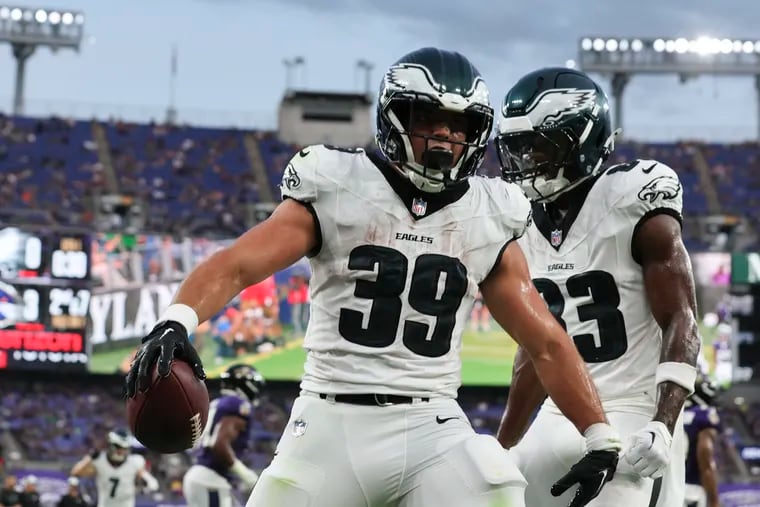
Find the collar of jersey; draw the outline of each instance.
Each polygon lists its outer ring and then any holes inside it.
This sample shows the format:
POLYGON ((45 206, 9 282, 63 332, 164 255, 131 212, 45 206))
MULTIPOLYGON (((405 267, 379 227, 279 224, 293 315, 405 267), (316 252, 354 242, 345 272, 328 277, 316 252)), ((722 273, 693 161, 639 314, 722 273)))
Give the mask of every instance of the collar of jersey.
POLYGON ((369 158, 382 174, 395 193, 399 197, 414 220, 420 220, 430 215, 461 198, 470 188, 468 180, 466 180, 452 187, 447 188, 440 192, 436 193, 423 192, 415 187, 391 165, 391 163, 376 153, 372 152, 367 154, 369 158), (427 206, 423 215, 417 215, 411 211, 414 199, 423 199, 427 206))

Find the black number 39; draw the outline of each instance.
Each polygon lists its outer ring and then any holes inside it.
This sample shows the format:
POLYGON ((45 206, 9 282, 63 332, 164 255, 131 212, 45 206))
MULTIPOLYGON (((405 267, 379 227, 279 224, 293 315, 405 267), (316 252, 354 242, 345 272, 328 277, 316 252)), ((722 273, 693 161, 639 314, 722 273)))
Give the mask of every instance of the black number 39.
MULTIPOLYGON (((403 306, 402 296, 405 292, 408 267, 408 261, 402 252, 386 247, 365 244, 350 251, 348 266, 350 270, 374 271, 377 265, 377 276, 375 281, 357 280, 354 293, 357 298, 372 300, 367 326, 363 326, 364 313, 348 308, 340 308, 339 333, 350 342, 369 347, 379 348, 391 345, 396 339, 403 306)), ((404 345, 416 354, 428 357, 441 357, 450 350, 452 336, 456 323, 456 313, 467 290, 467 268, 456 258, 435 254, 422 254, 415 262, 408 292, 407 300, 412 309, 424 315, 437 317, 431 334, 428 324, 411 320, 404 320, 402 336, 404 345)))
MULTIPOLYGON (((610 273, 602 271, 591 271, 571 276, 566 282, 567 292, 570 297, 584 297, 591 296, 592 302, 577 306, 578 318, 580 322, 597 321, 599 332, 599 347, 595 342, 594 335, 590 333, 576 335, 572 337, 580 354, 587 363, 598 363, 610 361, 621 357, 627 350, 628 344, 624 316, 619 310, 620 298, 616 282, 610 273)), ((544 298, 550 311, 561 325, 567 330, 566 322, 562 318, 566 302, 558 285, 551 280, 544 278, 534 279, 534 285, 544 298)))

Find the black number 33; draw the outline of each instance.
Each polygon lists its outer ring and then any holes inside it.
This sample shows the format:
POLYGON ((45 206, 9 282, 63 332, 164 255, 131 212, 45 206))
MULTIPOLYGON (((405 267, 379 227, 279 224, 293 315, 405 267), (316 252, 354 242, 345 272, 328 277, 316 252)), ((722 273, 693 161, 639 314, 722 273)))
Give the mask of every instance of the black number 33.
MULTIPOLYGON (((354 293, 357 298, 372 300, 367 326, 363 326, 364 314, 359 311, 341 307, 339 319, 339 333, 350 342, 369 347, 379 348, 391 345, 396 339, 403 306, 402 296, 406 288, 408 261, 404 254, 391 248, 373 245, 363 245, 352 250, 349 256, 348 269, 374 272, 377 265, 377 276, 375 281, 357 280, 354 293)), ((410 307, 421 314, 436 317, 436 322, 429 338, 429 324, 406 319, 403 328, 403 343, 411 352, 428 357, 441 357, 450 350, 452 336, 456 321, 456 313, 467 290, 467 269, 458 259, 436 254, 423 254, 417 258, 412 275, 407 298, 410 307), (443 289, 439 291, 439 284, 443 278, 443 289)))
MULTIPOLYGON (((599 332, 599 345, 596 344, 594 335, 590 333, 576 335, 572 337, 580 354, 586 363, 600 363, 620 358, 627 350, 627 335, 623 313, 619 312, 620 297, 616 283, 612 275, 603 271, 592 271, 571 276, 566 283, 568 295, 573 298, 591 296, 592 302, 577 306, 578 318, 580 322, 597 321, 599 332)), ((567 330, 566 322, 562 318, 565 307, 565 300, 558 285, 551 280, 544 278, 534 279, 534 284, 543 297, 550 311, 561 325, 567 330)))

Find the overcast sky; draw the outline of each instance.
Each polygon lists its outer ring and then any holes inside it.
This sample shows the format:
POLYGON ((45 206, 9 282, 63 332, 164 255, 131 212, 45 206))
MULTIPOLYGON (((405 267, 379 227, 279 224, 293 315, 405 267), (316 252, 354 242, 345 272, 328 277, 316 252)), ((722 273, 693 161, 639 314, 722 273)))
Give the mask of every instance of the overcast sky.
MULTIPOLYGON (((93 112, 115 112, 131 118, 162 116, 169 99, 170 54, 173 43, 178 46, 177 104, 181 118, 203 119, 215 125, 229 120, 264 127, 275 126, 277 105, 286 86, 283 59, 301 55, 307 62, 293 78, 297 88, 356 91, 363 89, 364 79, 354 65, 359 58, 373 62, 372 89, 376 89, 382 70, 406 52, 429 45, 462 51, 477 65, 489 84, 495 106, 515 79, 538 67, 561 64, 577 55, 578 39, 584 35, 643 37, 697 37, 702 35, 734 38, 759 37, 760 3, 756 0, 636 0, 545 0, 514 2, 495 0, 140 0, 52 0, 41 3, 46 7, 75 8, 85 11, 87 40, 80 53, 39 50, 28 64, 26 93, 28 113, 56 112, 86 117, 93 112)), ((757 102, 752 79, 703 77, 680 85, 676 76, 635 77, 627 90, 625 132, 632 137, 647 138, 700 137, 718 140, 755 137, 757 102)), ((0 110, 9 110, 13 93, 14 61, 7 46, 0 48, 0 110)), ((42 4, 21 0, 12 5, 35 6, 42 4)))

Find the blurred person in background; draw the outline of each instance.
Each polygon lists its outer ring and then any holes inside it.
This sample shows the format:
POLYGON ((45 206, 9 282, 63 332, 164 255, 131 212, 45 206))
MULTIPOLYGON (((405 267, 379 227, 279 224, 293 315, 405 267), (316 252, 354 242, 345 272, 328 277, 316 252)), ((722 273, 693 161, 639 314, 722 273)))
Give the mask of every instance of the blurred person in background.
POLYGON ((720 386, 727 387, 731 382, 733 378, 733 346, 732 341, 733 329, 731 325, 722 321, 717 327, 717 334, 715 339, 712 344, 713 348, 714 370, 713 376, 720 386))
POLYGON ((490 322, 490 313, 483 301, 482 293, 478 290, 470 316, 470 325, 473 332, 483 331, 484 332, 490 331, 491 327, 490 322))
POLYGON ((20 494, 20 498, 22 507, 40 507, 40 495, 37 489, 37 477, 33 475, 28 475, 22 481, 22 490, 20 494))
POLYGON ((0 507, 22 507, 20 495, 17 489, 17 480, 16 476, 11 474, 6 476, 3 483, 3 487, 0 491, 0 507))
POLYGON ((160 483, 147 471, 145 457, 130 452, 131 448, 130 436, 126 430, 118 429, 109 432, 107 437, 108 443, 105 451, 94 451, 75 464, 71 471, 71 475, 75 477, 95 477, 98 497, 98 507, 134 507, 136 498, 136 479, 141 477, 149 491, 158 491, 160 483))
POLYGON ((198 444, 198 455, 193 466, 186 473, 183 480, 183 492, 189 507, 233 507, 233 485, 240 482, 247 495, 258 481, 258 475, 241 461, 240 457, 249 444, 250 434, 253 418, 253 409, 258 406, 265 381, 259 372, 251 366, 239 364, 229 367, 221 376, 221 396, 211 402, 207 424, 198 444))
POLYGON ((299 271, 295 271, 289 280, 287 291, 287 301, 291 308, 291 319, 293 326, 293 331, 298 338, 304 335, 309 318, 309 291, 308 278, 305 273, 299 271))
POLYGON ((69 477, 68 481, 68 489, 65 495, 62 496, 57 505, 57 507, 89 507, 89 503, 83 496, 80 490, 79 478, 75 477, 69 477))
POLYGON ((718 392, 718 385, 706 377, 700 376, 697 380, 694 394, 687 400, 684 415, 684 429, 688 442, 687 451, 685 459, 686 465, 686 507, 720 507, 718 492, 718 476, 715 458, 715 449, 719 432, 721 428, 721 421, 715 406, 715 398, 718 392))

